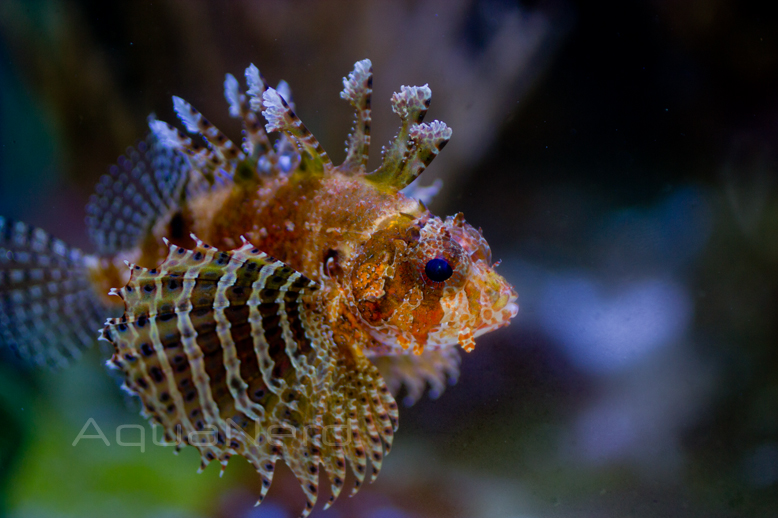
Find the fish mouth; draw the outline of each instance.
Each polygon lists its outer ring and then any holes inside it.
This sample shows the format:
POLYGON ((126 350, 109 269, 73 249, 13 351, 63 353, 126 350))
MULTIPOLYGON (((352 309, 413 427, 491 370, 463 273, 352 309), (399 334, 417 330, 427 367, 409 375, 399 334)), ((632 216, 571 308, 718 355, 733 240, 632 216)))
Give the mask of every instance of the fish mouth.
POLYGON ((474 330, 474 336, 478 336, 508 325, 511 319, 517 315, 519 310, 518 299, 518 294, 508 282, 496 273, 491 271, 487 283, 489 289, 483 290, 479 306, 471 308, 471 312, 475 313, 477 324, 474 330))

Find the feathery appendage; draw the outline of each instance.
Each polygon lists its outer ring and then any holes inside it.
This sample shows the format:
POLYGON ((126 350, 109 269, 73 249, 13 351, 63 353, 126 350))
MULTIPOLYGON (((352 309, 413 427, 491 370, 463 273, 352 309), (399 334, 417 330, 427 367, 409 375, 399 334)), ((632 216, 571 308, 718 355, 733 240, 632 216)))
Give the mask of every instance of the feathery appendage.
POLYGON ((332 167, 331 161, 321 145, 297 116, 283 97, 274 88, 268 88, 262 93, 263 109, 262 113, 267 121, 266 128, 268 132, 281 131, 298 144, 298 148, 302 149, 309 158, 315 170, 326 171, 332 167))
POLYGON ((211 172, 217 168, 222 162, 220 158, 210 149, 194 141, 188 136, 173 126, 165 122, 154 119, 150 119, 149 124, 150 130, 162 145, 170 149, 182 152, 190 158, 195 166, 211 172))
MULTIPOLYGON (((255 111, 250 106, 246 94, 242 93, 237 79, 232 74, 227 73, 224 84, 225 92, 225 97, 229 105, 229 110, 231 117, 242 118, 244 135, 242 146, 244 153, 254 160, 273 152, 268 137, 255 111)), ((246 77, 252 76, 252 81, 261 82, 258 70, 252 65, 246 72, 246 77), (248 73, 252 67, 256 71, 256 75, 248 73)))

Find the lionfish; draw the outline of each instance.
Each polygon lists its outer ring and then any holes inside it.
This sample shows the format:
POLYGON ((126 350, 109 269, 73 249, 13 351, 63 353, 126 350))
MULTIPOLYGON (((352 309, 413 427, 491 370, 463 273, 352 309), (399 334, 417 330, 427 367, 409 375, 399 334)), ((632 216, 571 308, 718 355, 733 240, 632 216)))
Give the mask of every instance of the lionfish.
POLYGON ((173 97, 175 111, 189 134, 200 134, 204 143, 151 116, 149 136, 125 154, 100 181, 87 209, 87 226, 98 253, 87 255, 28 225, 0 217, 0 338, 24 359, 37 364, 63 366, 94 342, 94 333, 112 309, 122 316, 105 320, 98 336, 115 347, 108 365, 124 374, 124 389, 141 399, 144 417, 164 428, 166 439, 197 447, 202 457, 201 469, 216 459, 224 468, 232 455, 244 456, 262 477, 261 503, 271 485, 276 463, 283 459, 301 484, 307 500, 302 516, 308 515, 316 503, 320 468, 331 483, 328 508, 343 488, 348 464, 356 480, 352 494, 362 485, 369 468, 371 482, 378 473, 398 425, 398 408, 392 394, 404 385, 412 404, 429 384, 436 394, 459 375, 457 344, 471 352, 475 337, 507 324, 518 312, 516 291, 493 269, 490 248, 480 232, 465 222, 462 213, 441 220, 424 207, 430 189, 409 187, 450 139, 452 132, 443 122, 422 123, 432 95, 428 86, 403 87, 391 97, 392 110, 401 118, 401 128, 375 171, 366 171, 370 141, 372 64, 362 59, 344 81, 342 95, 357 111, 344 162, 337 167, 296 114, 287 83, 271 88, 253 64, 245 72, 248 89, 243 93, 236 78, 228 73, 224 84, 230 115, 243 121, 243 142, 239 147, 182 98, 173 97))

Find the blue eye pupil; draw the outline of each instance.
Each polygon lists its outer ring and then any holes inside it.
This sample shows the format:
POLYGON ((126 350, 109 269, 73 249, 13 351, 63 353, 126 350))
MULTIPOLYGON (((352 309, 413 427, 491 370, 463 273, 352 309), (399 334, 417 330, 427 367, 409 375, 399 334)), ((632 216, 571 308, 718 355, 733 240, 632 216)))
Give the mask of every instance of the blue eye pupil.
POLYGON ((434 258, 427 262, 425 268, 425 273, 432 281, 439 282, 445 281, 453 275, 453 271, 449 263, 445 259, 439 258, 434 258))

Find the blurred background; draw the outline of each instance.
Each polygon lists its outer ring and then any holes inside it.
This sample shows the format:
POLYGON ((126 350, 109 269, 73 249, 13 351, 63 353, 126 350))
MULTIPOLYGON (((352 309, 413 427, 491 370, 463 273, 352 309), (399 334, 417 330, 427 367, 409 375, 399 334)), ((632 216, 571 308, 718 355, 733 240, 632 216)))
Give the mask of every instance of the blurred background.
MULTIPOLYGON (((64 0, 0 0, 0 214, 24 220, 88 251, 83 211, 95 182, 127 147, 143 137, 149 112, 174 123, 171 95, 184 97, 235 139, 240 126, 229 118, 221 87, 226 71, 238 76, 253 62, 273 84, 284 78, 291 86, 301 118, 338 163, 353 113, 337 93, 356 60, 370 57, 374 70, 372 166, 398 126, 387 100, 400 85, 429 84, 434 96, 428 119, 441 119, 455 130, 451 142, 421 179, 423 186, 441 177, 446 184, 431 206, 439 216, 463 211, 471 224, 482 227, 504 274, 518 289, 521 312, 509 327, 484 337, 463 359, 461 380, 435 401, 427 397, 401 412, 400 431, 378 481, 316 516, 374 518, 469 517, 777 517, 778 511, 778 20, 757 3, 728 0, 640 0, 599 5, 579 0, 297 1, 229 1, 79 2, 64 0)), ((289 471, 280 471, 264 505, 254 508, 260 478, 239 458, 220 479, 216 465, 197 476, 198 456, 190 447, 174 458, 170 448, 151 445, 152 431, 103 365, 109 353, 97 346, 75 368, 56 373, 28 370, 3 350, 0 371, 0 517, 186 517, 277 518, 298 516, 305 499, 289 471), (117 426, 144 425, 144 431, 123 429, 120 442, 143 442, 146 447, 117 446, 117 426), (107 439, 84 439, 72 446, 79 432, 107 439)))

